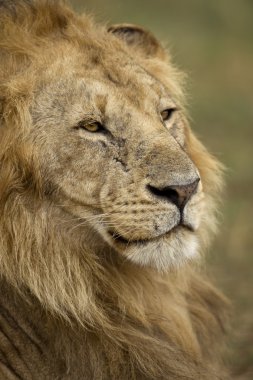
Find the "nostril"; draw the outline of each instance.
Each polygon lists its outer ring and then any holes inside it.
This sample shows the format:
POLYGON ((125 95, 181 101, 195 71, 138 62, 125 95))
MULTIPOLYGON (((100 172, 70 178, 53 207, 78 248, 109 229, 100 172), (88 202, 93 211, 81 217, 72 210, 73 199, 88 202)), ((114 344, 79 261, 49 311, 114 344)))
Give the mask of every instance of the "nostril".
POLYGON ((179 195, 177 191, 173 189, 167 188, 169 189, 166 189, 165 193, 165 197, 171 201, 173 203, 177 205, 178 205, 179 201, 179 195))
POLYGON ((157 197, 162 197, 166 199, 168 199, 172 201, 172 203, 176 203, 178 200, 179 195, 178 195, 177 191, 169 187, 167 187, 163 189, 159 189, 154 187, 150 185, 147 185, 148 190, 154 195, 159 196, 157 197))
POLYGON ((189 200, 194 193, 196 192, 199 180, 199 178, 195 180, 195 181, 188 184, 167 186, 162 188, 157 188, 151 185, 147 185, 149 192, 156 196, 160 198, 162 198, 174 204, 181 210, 182 210, 185 205, 189 200))

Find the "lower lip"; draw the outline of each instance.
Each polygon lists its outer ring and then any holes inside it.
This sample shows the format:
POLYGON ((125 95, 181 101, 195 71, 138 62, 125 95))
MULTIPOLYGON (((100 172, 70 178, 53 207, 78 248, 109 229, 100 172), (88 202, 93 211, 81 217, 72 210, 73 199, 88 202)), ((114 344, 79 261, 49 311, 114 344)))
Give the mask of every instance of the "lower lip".
POLYGON ((147 239, 130 240, 126 240, 125 238, 118 234, 117 234, 115 238, 113 237, 113 233, 109 231, 108 232, 110 236, 113 240, 116 243, 125 244, 123 245, 138 244, 146 244, 150 242, 154 241, 167 236, 173 232, 180 228, 183 228, 189 231, 190 232, 194 232, 193 228, 191 226, 187 225, 177 225, 164 234, 153 238, 147 239))

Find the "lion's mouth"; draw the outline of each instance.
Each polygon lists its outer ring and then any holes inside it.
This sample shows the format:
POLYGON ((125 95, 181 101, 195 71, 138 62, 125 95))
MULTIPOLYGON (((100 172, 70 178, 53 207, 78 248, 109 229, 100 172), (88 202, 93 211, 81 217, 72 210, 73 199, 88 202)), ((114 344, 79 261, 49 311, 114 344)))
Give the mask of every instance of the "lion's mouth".
POLYGON ((172 234, 171 233, 175 232, 180 229, 184 229, 189 231, 190 232, 194 232, 194 228, 190 225, 180 223, 176 225, 171 229, 165 233, 158 236, 153 237, 144 239, 127 239, 125 238, 117 232, 113 230, 108 230, 109 235, 110 235, 113 240, 113 242, 126 245, 135 244, 139 244, 137 245, 144 244, 148 244, 146 243, 157 241, 165 237, 167 237, 172 234))
POLYGON ((129 245, 130 244, 143 244, 150 240, 151 239, 136 239, 132 240, 126 239, 121 235, 115 232, 110 230, 111 231, 108 231, 114 242, 115 240, 116 244, 118 242, 129 245))

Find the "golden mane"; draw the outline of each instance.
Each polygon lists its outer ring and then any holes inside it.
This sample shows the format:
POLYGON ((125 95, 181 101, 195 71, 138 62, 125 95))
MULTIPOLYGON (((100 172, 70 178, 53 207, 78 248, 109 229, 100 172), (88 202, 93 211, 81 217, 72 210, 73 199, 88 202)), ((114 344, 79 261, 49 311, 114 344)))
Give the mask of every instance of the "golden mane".
MULTIPOLYGON (((47 311, 47 318, 54 324, 56 320, 64 331, 72 331, 60 342, 68 345, 73 331, 87 331, 94 338, 87 338, 87 351, 94 362, 94 366, 103 373, 110 373, 111 379, 223 379, 223 370, 220 361, 220 337, 224 332, 226 300, 201 274, 201 269, 191 264, 175 273, 162 274, 147 268, 138 268, 113 254, 108 256, 87 250, 79 229, 70 217, 66 217, 48 197, 50 190, 43 187, 43 175, 38 168, 36 158, 36 147, 29 145, 28 133, 31 122, 29 107, 36 85, 33 72, 42 70, 45 62, 40 50, 41 45, 52 47, 54 40, 63 45, 66 40, 69 46, 81 43, 78 28, 87 28, 87 44, 96 43, 96 34, 104 33, 104 28, 98 27, 88 16, 77 16, 60 1, 0 1, 0 114, 0 275, 4 286, 22 297, 24 306, 34 302, 47 311), (97 344, 107 356, 107 360, 102 361, 96 357, 97 344)), ((188 132, 190 154, 202 177, 209 208, 202 233, 203 247, 215 226, 215 204, 221 185, 221 166, 205 149, 192 133, 188 132)), ((154 58, 145 63, 145 68, 167 83, 181 102, 183 98, 179 75, 172 65, 154 58)))

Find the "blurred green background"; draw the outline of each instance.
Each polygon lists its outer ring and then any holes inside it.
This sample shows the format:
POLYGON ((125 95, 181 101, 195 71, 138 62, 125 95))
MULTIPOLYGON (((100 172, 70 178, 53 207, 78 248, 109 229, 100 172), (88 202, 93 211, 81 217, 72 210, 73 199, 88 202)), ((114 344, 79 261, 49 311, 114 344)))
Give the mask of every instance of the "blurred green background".
POLYGON ((79 11, 84 10, 95 15, 97 20, 112 23, 128 22, 139 24, 149 29, 169 47, 175 64, 188 74, 188 100, 193 129, 204 143, 227 167, 226 179, 227 185, 224 198, 220 228, 221 232, 214 242, 208 256, 214 280, 224 291, 232 301, 232 330, 229 340, 230 351, 228 358, 234 371, 240 379, 253 380, 253 208, 253 4, 253 0, 112 0, 73 0, 69 2, 79 11))

